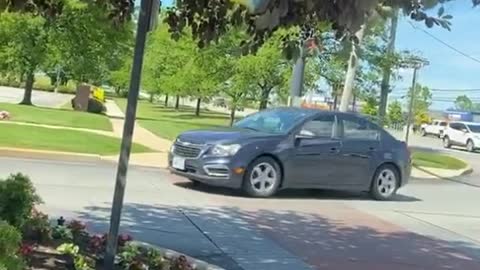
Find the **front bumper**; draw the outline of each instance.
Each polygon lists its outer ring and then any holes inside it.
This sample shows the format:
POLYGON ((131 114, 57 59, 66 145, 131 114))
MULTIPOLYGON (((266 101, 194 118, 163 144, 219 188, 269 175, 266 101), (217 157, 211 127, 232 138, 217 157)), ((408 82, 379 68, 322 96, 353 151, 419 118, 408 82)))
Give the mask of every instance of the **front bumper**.
POLYGON ((180 170, 172 167, 173 154, 169 154, 169 169, 171 173, 210 185, 215 186, 233 188, 241 188, 243 180, 243 173, 239 174, 232 171, 236 168, 246 168, 243 164, 237 162, 233 159, 229 158, 225 158, 201 157, 193 159, 185 159, 185 170, 180 170))

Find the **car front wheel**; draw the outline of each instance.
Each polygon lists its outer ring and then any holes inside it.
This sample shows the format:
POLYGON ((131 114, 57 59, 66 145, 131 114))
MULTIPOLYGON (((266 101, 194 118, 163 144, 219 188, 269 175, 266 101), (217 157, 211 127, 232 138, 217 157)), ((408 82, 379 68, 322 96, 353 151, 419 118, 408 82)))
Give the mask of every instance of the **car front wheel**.
POLYGON ((443 140, 443 144, 444 148, 449 148, 451 147, 451 143, 449 138, 448 136, 444 136, 443 140))
POLYGON ((475 146, 472 140, 468 140, 467 145, 467 150, 470 152, 474 152, 475 150, 475 146))
POLYGON ((248 167, 244 177, 243 188, 246 193, 250 196, 255 197, 269 197, 275 194, 280 184, 281 178, 281 171, 280 167, 277 162, 273 159, 269 157, 260 157, 251 163, 248 167))
POLYGON ((422 129, 421 132, 421 136, 425 137, 427 134, 425 129, 422 129))
POLYGON ((373 198, 377 200, 382 200, 382 201, 391 199, 395 195, 398 188, 400 179, 399 178, 399 174, 396 168, 390 164, 386 164, 379 167, 373 179, 371 188, 370 192, 373 198))

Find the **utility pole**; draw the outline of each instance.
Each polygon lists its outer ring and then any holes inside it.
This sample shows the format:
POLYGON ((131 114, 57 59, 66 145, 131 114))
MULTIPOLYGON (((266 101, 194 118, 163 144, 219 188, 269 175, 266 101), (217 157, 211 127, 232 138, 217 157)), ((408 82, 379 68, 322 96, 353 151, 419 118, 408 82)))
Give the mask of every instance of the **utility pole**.
POLYGON ((404 66, 409 67, 413 67, 414 71, 412 81, 412 87, 410 95, 409 108, 407 119, 406 131, 405 138, 405 143, 408 145, 410 130, 413 118, 413 111, 415 103, 416 91, 418 72, 419 69, 429 64, 430 63, 426 60, 422 58, 416 57, 412 57, 409 59, 407 59, 405 64, 403 64, 404 66))
POLYGON ((416 90, 418 67, 415 67, 414 70, 412 82, 412 89, 410 95, 409 108, 407 120, 407 124, 406 128, 407 128, 405 136, 405 141, 408 146, 408 144, 409 136, 411 124, 413 116, 413 111, 416 93, 416 90))
POLYGON ((304 54, 304 50, 303 46, 299 47, 300 52, 299 56, 295 63, 293 72, 292 76, 291 93, 289 99, 289 106, 296 106, 298 102, 298 98, 301 97, 302 91, 304 87, 304 80, 305 64, 306 58, 304 54))
POLYGON ((119 160, 117 170, 116 181, 111 214, 110 225, 104 261, 105 270, 113 270, 115 257, 117 250, 117 242, 125 191, 127 173, 131 149, 139 92, 146 39, 148 31, 155 27, 156 21, 158 16, 159 6, 158 0, 141 0, 141 4, 139 17, 136 34, 136 39, 129 91, 121 146, 119 160))
MULTIPOLYGON (((388 95, 390 90, 390 81, 392 70, 392 65, 383 70, 383 76, 381 84, 381 93, 380 98, 379 113, 378 118, 379 116, 380 125, 383 126, 385 122, 385 118, 388 99, 388 95)), ((392 55, 395 51, 395 47, 396 35, 398 23, 398 9, 394 9, 391 21, 389 40, 387 47, 387 55, 392 55)))
POLYGON ((59 65, 57 65, 56 68, 56 80, 55 84, 54 93, 57 93, 58 92, 59 84, 60 86, 60 81, 61 69, 59 65))

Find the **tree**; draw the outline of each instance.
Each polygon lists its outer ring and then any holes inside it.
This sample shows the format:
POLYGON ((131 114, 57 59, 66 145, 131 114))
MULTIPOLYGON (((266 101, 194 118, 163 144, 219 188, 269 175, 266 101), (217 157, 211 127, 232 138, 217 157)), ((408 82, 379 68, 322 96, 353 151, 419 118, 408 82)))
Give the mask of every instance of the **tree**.
POLYGON ((398 101, 394 101, 390 103, 388 109, 388 119, 389 123, 395 126, 398 126, 403 124, 404 123, 404 119, 402 110, 402 106, 400 102, 398 101))
POLYGON ((458 96, 455 101, 455 107, 457 110, 461 110, 470 111, 474 110, 475 106, 475 105, 468 96, 464 95, 460 95, 462 96, 458 96))
POLYGON ((13 73, 18 74, 20 78, 25 79, 25 91, 21 104, 32 105, 31 97, 35 78, 35 72, 39 70, 45 61, 47 49, 47 33, 45 30, 46 21, 40 17, 33 16, 29 13, 22 13, 2 12, 0 18, 0 65, 3 69, 13 73))
MULTIPOLYGON (((415 125, 421 125, 421 124, 429 121, 429 115, 428 117, 429 108, 431 104, 432 100, 432 95, 430 90, 428 87, 417 84, 416 86, 414 99, 413 114, 415 118, 415 125)), ((410 89, 407 95, 407 101, 411 101, 412 89, 410 89)), ((407 105, 408 108, 408 104, 407 105)))
POLYGON ((367 115, 376 116, 378 113, 378 107, 379 103, 376 95, 370 95, 365 98, 365 102, 361 110, 362 113, 367 115))

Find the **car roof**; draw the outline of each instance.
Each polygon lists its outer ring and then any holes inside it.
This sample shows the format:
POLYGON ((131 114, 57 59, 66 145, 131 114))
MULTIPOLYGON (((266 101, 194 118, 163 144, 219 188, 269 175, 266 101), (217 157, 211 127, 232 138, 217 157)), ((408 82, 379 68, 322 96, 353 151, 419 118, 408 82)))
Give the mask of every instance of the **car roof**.
POLYGON ((476 125, 480 126, 480 123, 476 122, 459 121, 458 121, 452 121, 449 123, 459 123, 467 125, 473 125, 478 126, 476 125))
POLYGON ((339 116, 340 115, 349 116, 353 116, 361 118, 374 122, 372 118, 374 118, 368 115, 358 114, 360 113, 349 112, 331 111, 312 108, 292 107, 279 107, 270 109, 268 110, 272 110, 291 111, 305 112, 309 116, 313 116, 318 114, 331 115, 335 115, 339 116))

